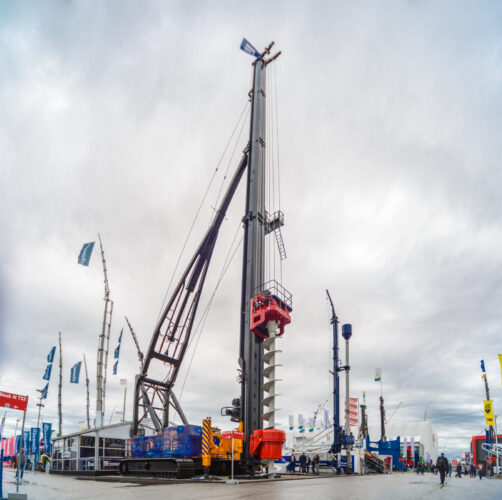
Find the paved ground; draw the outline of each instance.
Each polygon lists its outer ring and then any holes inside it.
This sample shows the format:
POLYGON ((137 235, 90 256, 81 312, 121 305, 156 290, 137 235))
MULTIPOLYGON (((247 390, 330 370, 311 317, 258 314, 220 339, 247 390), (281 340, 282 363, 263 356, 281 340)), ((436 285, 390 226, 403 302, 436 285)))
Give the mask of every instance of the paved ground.
MULTIPOLYGON (((93 500, 103 499, 110 500, 140 499, 144 500, 168 498, 185 500, 192 499, 244 499, 277 500, 324 499, 377 500, 430 499, 455 500, 502 500, 502 480, 492 479, 449 478, 445 488, 440 488, 439 477, 428 474, 419 477, 415 473, 343 477, 323 477, 266 482, 264 481, 233 485, 217 483, 179 484, 137 484, 77 479, 65 476, 47 475, 40 473, 26 472, 25 482, 19 491, 28 494, 28 500, 76 500, 80 499, 93 500)), ((15 491, 14 473, 6 470, 4 477, 4 497, 8 492, 15 491)))

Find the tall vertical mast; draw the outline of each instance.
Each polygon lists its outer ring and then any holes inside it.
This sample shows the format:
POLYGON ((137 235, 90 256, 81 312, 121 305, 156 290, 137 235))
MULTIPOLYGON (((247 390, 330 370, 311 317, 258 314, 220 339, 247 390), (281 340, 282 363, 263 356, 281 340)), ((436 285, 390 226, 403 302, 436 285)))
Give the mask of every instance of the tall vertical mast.
POLYGON ((250 148, 247 178, 246 211, 243 219, 244 227, 244 245, 241 302, 240 355, 239 363, 242 371, 241 386, 241 418, 244 424, 245 447, 244 452, 244 459, 251 467, 253 461, 249 448, 250 437, 255 430, 263 428, 263 339, 250 331, 250 302, 257 292, 259 287, 264 284, 264 257, 265 249, 264 242, 266 229, 265 198, 265 148, 266 126, 266 67, 275 57, 266 62, 264 58, 270 51, 273 41, 261 56, 255 60, 253 80, 250 137, 250 148))
POLYGON ((104 295, 105 306, 101 333, 99 337, 97 361, 97 386, 96 409, 96 426, 99 427, 103 425, 106 376, 106 368, 111 321, 111 317, 113 304, 109 297, 110 293, 107 275, 107 268, 101 239, 99 233, 98 235, 100 246, 104 275, 104 279, 105 297, 104 295), (107 340, 107 346, 105 352, 105 340, 107 340))
MULTIPOLYGON (((490 400, 490 396, 489 389, 486 372, 485 369, 484 361, 481 362, 482 372, 483 370, 482 377, 485 386, 486 400, 490 400)), ((488 431, 489 433, 489 442, 491 443, 494 433, 494 428, 491 424, 488 431)))
POLYGON ((338 339, 338 327, 339 321, 335 311, 334 305, 328 290, 326 291, 332 310, 332 317, 330 322, 333 326, 333 375, 334 379, 333 392, 333 404, 334 426, 334 435, 333 444, 330 450, 334 453, 339 453, 341 449, 342 435, 342 429, 340 425, 339 402, 339 373, 340 369, 338 339))
POLYGON ((107 321, 106 328, 106 333, 105 338, 106 344, 104 356, 104 362, 103 385, 103 405, 102 403, 103 419, 106 409, 105 405, 106 403, 106 392, 107 370, 108 357, 111 326, 111 322, 114 302, 111 300, 107 300, 108 307, 105 306, 105 317, 107 321), (106 318, 107 313, 108 317, 106 318))
POLYGON ((87 425, 87 429, 90 429, 90 407, 89 386, 89 381, 88 370, 86 361, 85 352, 83 356, 84 362, 86 381, 86 411, 87 425))
POLYGON ((61 336, 61 332, 59 332, 59 376, 58 399, 58 435, 62 437, 62 363, 62 359, 61 336))

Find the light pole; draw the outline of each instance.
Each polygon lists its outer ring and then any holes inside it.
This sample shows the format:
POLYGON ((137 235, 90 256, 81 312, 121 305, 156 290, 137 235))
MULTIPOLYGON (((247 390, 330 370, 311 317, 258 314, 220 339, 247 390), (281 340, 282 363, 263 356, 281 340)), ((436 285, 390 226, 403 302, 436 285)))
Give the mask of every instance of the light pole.
POLYGON ((496 460, 497 472, 496 472, 499 476, 501 473, 500 469, 499 454, 498 433, 497 426, 497 415, 495 415, 495 433, 496 453, 496 460))
POLYGON ((353 441, 350 435, 350 398, 349 377, 350 373, 349 356, 349 340, 352 334, 352 328, 350 324, 344 324, 342 327, 342 335, 345 340, 346 364, 345 368, 346 382, 346 403, 345 426, 346 457, 347 458, 346 467, 346 473, 351 475, 352 471, 351 455, 352 441, 353 441))

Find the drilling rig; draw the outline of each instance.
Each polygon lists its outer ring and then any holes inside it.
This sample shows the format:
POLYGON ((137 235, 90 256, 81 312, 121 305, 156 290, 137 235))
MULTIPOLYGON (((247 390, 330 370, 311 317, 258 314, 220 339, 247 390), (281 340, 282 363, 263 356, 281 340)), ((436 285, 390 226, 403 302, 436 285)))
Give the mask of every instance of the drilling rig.
POLYGON ((284 333, 284 328, 290 321, 292 295, 276 280, 265 281, 265 237, 273 233, 278 244, 281 260, 285 255, 280 229, 284 222, 283 212, 267 213, 265 205, 266 69, 282 52, 271 55, 273 41, 261 54, 244 39, 240 49, 254 57, 253 68, 253 87, 249 94, 251 101, 250 136, 241 159, 210 225, 169 299, 158 321, 135 382, 132 436, 126 459, 121 462, 120 469, 123 475, 158 475, 176 477, 190 477, 198 473, 209 474, 228 473, 230 459, 237 460, 237 472, 249 475, 261 474, 276 459, 281 458, 285 432, 275 429, 275 413, 276 355, 275 340, 284 333), (233 399, 232 406, 221 408, 221 414, 238 423, 238 429, 225 433, 217 433, 211 426, 211 418, 204 419, 202 426, 188 424, 173 391, 190 339, 204 284, 220 229, 230 203, 247 168, 247 174, 245 214, 242 220, 244 229, 240 317, 240 346, 238 359, 241 389, 240 396, 233 399), (170 426, 169 416, 171 409, 176 410, 184 425, 170 426), (146 424, 154 427, 154 436, 140 435, 146 424), (230 446, 232 439, 236 442, 234 447, 230 446))

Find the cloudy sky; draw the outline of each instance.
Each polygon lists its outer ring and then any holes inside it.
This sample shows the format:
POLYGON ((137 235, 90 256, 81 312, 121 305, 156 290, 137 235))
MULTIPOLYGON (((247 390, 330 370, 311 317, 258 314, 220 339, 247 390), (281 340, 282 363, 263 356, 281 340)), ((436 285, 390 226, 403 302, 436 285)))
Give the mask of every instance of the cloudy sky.
MULTIPOLYGON (((103 237, 114 309, 111 350, 128 315, 145 351, 180 253, 202 199, 202 207, 182 255, 178 274, 190 257, 210 220, 227 168, 230 176, 247 141, 247 122, 239 136, 251 82, 252 59, 238 49, 243 35, 261 49, 273 39, 283 54, 269 69, 270 125, 270 172, 280 170, 280 206, 287 220, 283 232, 288 258, 283 262, 282 282, 294 295, 293 319, 280 343, 280 421, 286 424, 289 413, 309 415, 330 397, 331 339, 330 312, 324 289, 330 288, 341 323, 353 324, 351 387, 355 397, 367 393, 370 423, 378 423, 379 386, 373 381, 375 366, 383 369, 383 388, 388 414, 403 400, 394 420, 422 420, 426 406, 442 447, 451 454, 469 450, 469 438, 484 431, 480 358, 485 360, 496 412, 502 395, 499 364, 502 290, 502 186, 500 133, 502 110, 502 7, 493 2, 409 1, 391 2, 123 2, 3 2, 0 6, 0 198, 0 383, 3 390, 30 395, 28 426, 36 422, 36 388, 42 388, 47 354, 62 331, 64 432, 76 431, 85 413, 85 385, 69 385, 69 369, 86 352, 91 376, 91 406, 94 410, 95 362, 103 309, 102 268, 96 251, 88 269, 76 263, 82 243, 103 237), (211 184, 211 179, 229 139, 230 145, 211 184)), ((214 297, 208 317, 187 356, 176 389, 191 423, 210 415, 223 426, 230 427, 218 414, 238 393, 237 372, 241 251, 239 247, 214 297)), ((239 225, 244 209, 244 186, 240 186, 224 222, 202 298, 203 309, 214 291, 227 255, 240 241, 239 225)), ((118 378, 133 380, 138 368, 134 343, 125 331, 118 376, 108 375, 107 419, 123 403, 118 378)), ((57 423, 57 370, 52 376, 43 419, 57 423)), ((275 181, 269 209, 278 208, 279 182, 275 181)), ((18 415, 8 411, 6 433, 12 433, 18 415)), ((127 417, 131 415, 132 392, 128 393, 127 417)))

